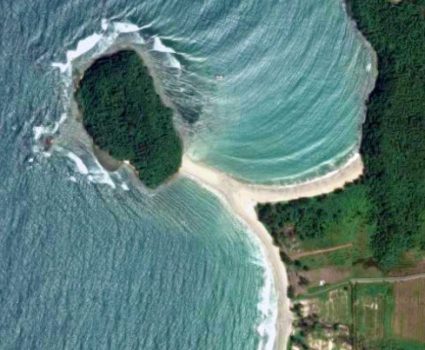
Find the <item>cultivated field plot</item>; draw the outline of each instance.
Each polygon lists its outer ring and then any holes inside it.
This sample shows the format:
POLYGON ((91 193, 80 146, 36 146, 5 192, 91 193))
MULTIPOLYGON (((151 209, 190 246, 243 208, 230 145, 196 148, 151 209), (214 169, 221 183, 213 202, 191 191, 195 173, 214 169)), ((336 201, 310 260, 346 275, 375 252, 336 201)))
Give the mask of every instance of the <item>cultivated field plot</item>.
POLYGON ((410 281, 394 283, 394 289, 395 307, 393 321, 393 330, 395 335, 401 338, 425 342, 425 278, 410 281))
POLYGON ((325 290, 314 297, 307 298, 308 314, 317 316, 321 327, 315 328, 313 332, 308 332, 308 342, 311 349, 393 350, 425 350, 425 278, 407 281, 393 282, 379 282, 369 281, 348 283, 330 290, 325 290))
POLYGON ((393 307, 392 285, 388 283, 382 283, 378 284, 356 284, 353 288, 353 313, 354 335, 357 344, 361 349, 361 344, 366 344, 370 341, 390 338, 392 333, 391 327, 391 323, 393 307))
POLYGON ((327 323, 339 323, 348 325, 351 324, 351 291, 350 285, 346 287, 340 288, 330 291, 326 299, 318 303, 320 309, 319 314, 320 319, 327 323))

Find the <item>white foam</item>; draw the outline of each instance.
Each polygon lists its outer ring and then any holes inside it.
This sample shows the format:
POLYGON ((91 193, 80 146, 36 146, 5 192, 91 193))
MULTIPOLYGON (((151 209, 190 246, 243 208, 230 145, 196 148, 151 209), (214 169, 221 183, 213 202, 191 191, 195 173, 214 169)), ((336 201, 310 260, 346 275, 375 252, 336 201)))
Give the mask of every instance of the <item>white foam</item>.
POLYGON ((97 33, 95 33, 79 41, 75 50, 69 50, 66 55, 67 57, 67 62, 70 62, 76 58, 82 55, 90 50, 102 39, 102 35, 97 33))
POLYGON ((107 19, 103 18, 101 20, 101 27, 103 31, 106 31, 107 30, 109 25, 109 21, 107 19))
POLYGON ((180 62, 173 56, 171 55, 170 54, 168 58, 169 62, 169 66, 173 68, 175 68, 181 70, 181 66, 180 62))
POLYGON ((167 53, 175 53, 175 51, 171 48, 164 45, 158 36, 157 35, 154 39, 154 41, 153 50, 155 51, 167 53))
POLYGON ((53 62, 52 65, 52 67, 57 68, 59 69, 61 73, 65 73, 68 69, 68 65, 67 63, 53 62))
POLYGON ((69 158, 74 161, 75 165, 76 165, 77 169, 81 174, 85 175, 89 174, 89 171, 87 167, 81 159, 81 158, 76 155, 75 153, 68 151, 66 154, 68 158, 69 158))
POLYGON ((174 49, 163 44, 161 40, 157 35, 155 38, 154 36, 154 42, 152 50, 155 51, 165 53, 167 58, 167 65, 170 67, 175 68, 181 70, 181 65, 179 61, 172 55, 176 53, 174 49))
POLYGON ((34 139, 36 141, 38 141, 43 135, 48 133, 49 129, 47 126, 44 126, 40 125, 42 126, 37 126, 33 127, 34 139))
MULTIPOLYGON (((92 183, 101 184, 107 184, 115 190, 116 186, 109 173, 104 169, 93 155, 92 155, 95 161, 95 167, 88 168, 81 158, 74 153, 70 151, 66 151, 58 145, 55 149, 60 152, 64 152, 66 156, 72 160, 75 164, 78 172, 83 175, 87 175, 87 180, 92 183)), ((75 176, 71 175, 68 179, 73 182, 76 182, 77 180, 75 176)))
POLYGON ((52 67, 59 69, 61 73, 66 73, 71 74, 71 62, 78 57, 89 51, 95 47, 103 37, 101 34, 95 33, 79 41, 75 50, 68 50, 66 54, 66 63, 58 62, 53 62, 52 67))
POLYGON ((50 131, 51 135, 52 134, 56 133, 59 129, 59 128, 63 123, 66 119, 67 118, 67 114, 66 113, 62 113, 60 119, 58 121, 54 123, 53 127, 50 131))
MULTIPOLYGON (((127 22, 114 21, 103 17, 100 22, 100 30, 79 41, 74 49, 66 51, 66 62, 53 62, 51 67, 58 68, 62 74, 68 90, 72 84, 72 78, 71 76, 73 64, 79 64, 76 60, 80 56, 89 52, 90 58, 95 58, 105 52, 114 45, 120 34, 131 33, 135 33, 127 38, 131 41, 127 43, 140 45, 146 43, 138 32, 153 25, 151 23, 141 26, 127 22)), ((96 167, 89 169, 77 155, 70 151, 64 150, 56 145, 55 150, 64 152, 64 154, 74 162, 79 173, 87 176, 89 182, 106 184, 116 189, 115 179, 123 190, 128 191, 130 187, 121 180, 117 174, 114 174, 114 180, 111 176, 95 159, 96 167)), ((176 52, 171 48, 163 44, 159 37, 155 37, 154 40, 153 50, 166 53, 167 63, 171 67, 181 69, 181 64, 176 58, 171 55, 176 52)), ((51 127, 44 126, 40 125, 33 128, 34 134, 34 139, 39 140, 44 134, 51 133, 55 133, 66 118, 66 114, 63 114, 58 122, 51 127)))
POLYGON ((187 53, 179 52, 177 53, 185 58, 185 59, 196 62, 204 62, 208 59, 207 58, 203 57, 197 57, 187 53))
POLYGON ((143 28, 138 26, 131 23, 125 22, 114 22, 113 24, 115 30, 121 33, 126 33, 137 32, 143 28))
POLYGON ((370 72, 372 68, 372 64, 370 62, 368 65, 367 63, 366 70, 368 72, 370 72))
POLYGON ((264 283, 260 291, 258 304, 257 305, 257 309, 261 312, 262 319, 260 323, 257 327, 257 331, 260 336, 260 340, 258 350, 273 350, 275 344, 277 332, 276 330, 277 314, 277 298, 275 292, 273 275, 271 269, 265 261, 264 253, 261 251, 261 261, 257 261, 257 264, 263 268, 263 277, 264 283))
POLYGON ((87 177, 88 180, 92 183, 100 184, 104 184, 108 185, 115 190, 116 186, 115 184, 107 172, 97 172, 92 170, 90 174, 87 177))
POLYGON ((42 126, 44 125, 34 126, 33 128, 34 140, 35 142, 39 141, 42 136, 47 135, 52 135, 56 133, 61 125, 66 119, 68 114, 64 113, 63 113, 58 121, 56 121, 53 125, 49 126, 42 126))
POLYGON ((95 162, 96 166, 95 168, 91 168, 90 171, 90 175, 88 176, 88 180, 93 183, 110 185, 109 186, 115 190, 116 186, 109 173, 103 168, 94 155, 93 154, 93 158, 95 162))
MULTIPOLYGON (((102 32, 100 33, 95 32, 87 37, 78 41, 76 48, 73 50, 68 50, 66 53, 66 62, 53 62, 51 67, 58 68, 62 74, 63 73, 71 74, 72 61, 84 54, 96 48, 95 56, 105 51, 113 44, 120 34, 129 33, 134 33, 151 26, 151 23, 140 27, 134 24, 127 22, 111 22, 104 17, 101 21, 101 28, 102 32), (112 28, 111 32, 108 28, 112 28)), ((138 44, 144 43, 142 36, 138 36, 132 40, 138 44)))
POLYGON ((152 22, 145 25, 140 27, 139 26, 139 30, 144 30, 142 29, 148 28, 152 26, 152 22))

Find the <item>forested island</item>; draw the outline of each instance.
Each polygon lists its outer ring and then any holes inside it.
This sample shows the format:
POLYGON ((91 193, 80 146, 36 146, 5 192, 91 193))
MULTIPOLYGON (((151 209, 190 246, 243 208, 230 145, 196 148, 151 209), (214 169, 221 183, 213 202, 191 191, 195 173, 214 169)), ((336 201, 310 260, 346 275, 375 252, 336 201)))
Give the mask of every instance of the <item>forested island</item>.
POLYGON ((173 124, 173 113, 171 109, 163 104, 160 97, 155 90, 153 80, 139 55, 134 50, 122 50, 110 55, 99 58, 85 71, 75 93, 75 97, 82 114, 83 125, 97 146, 117 160, 128 160, 135 168, 141 181, 149 188, 156 188, 177 172, 181 164, 182 154, 182 143, 173 124))
POLYGON ((368 101, 360 151, 365 165, 364 175, 359 181, 333 193, 315 198, 305 198, 286 203, 258 205, 257 213, 281 249, 281 254, 288 266, 291 283, 290 294, 317 309, 313 317, 301 317, 300 303, 294 310, 300 318, 296 327, 302 329, 291 338, 300 348, 308 348, 305 337, 313 332, 334 333, 333 342, 338 337, 355 348, 368 349, 422 349, 425 341, 420 303, 425 301, 425 296, 405 299, 410 290, 422 294, 423 285, 419 277, 416 285, 399 282, 383 283, 390 276, 421 275, 425 270, 425 36, 425 1, 351 0, 347 3, 348 10, 363 34, 377 52, 379 73, 375 88, 368 101), (376 285, 360 287, 357 278, 378 278, 376 285), (358 309, 363 303, 372 303, 377 311, 358 309), (418 320, 407 327, 409 317, 418 320), (319 313, 321 308, 328 310, 326 314, 319 313), (366 323, 376 318, 377 324, 366 323), (409 308, 415 312, 403 312, 409 308))

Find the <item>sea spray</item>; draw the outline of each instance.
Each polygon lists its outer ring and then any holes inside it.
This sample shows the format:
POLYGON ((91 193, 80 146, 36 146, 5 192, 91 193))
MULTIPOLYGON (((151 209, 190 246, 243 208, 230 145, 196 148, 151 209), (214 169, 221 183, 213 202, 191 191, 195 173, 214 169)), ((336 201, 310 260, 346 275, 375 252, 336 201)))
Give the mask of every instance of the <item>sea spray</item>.
MULTIPOLYGON (((93 154, 93 159, 92 157, 93 165, 89 168, 82 159, 75 153, 71 151, 67 151, 60 147, 56 147, 56 151, 64 154, 73 161, 76 167, 77 172, 86 177, 89 182, 97 184, 105 184, 109 186, 114 189, 116 188, 116 184, 113 179, 113 175, 112 175, 102 167, 93 154)), ((128 186, 124 183, 120 183, 121 189, 128 190, 128 186)), ((118 172, 114 175, 118 180, 122 179, 118 172)))
MULTIPOLYGON (((260 336, 260 340, 258 350, 274 350, 276 339, 276 325, 278 313, 276 290, 275 289, 272 270, 263 251, 262 244, 257 238, 253 238, 257 247, 256 252, 257 255, 254 263, 263 269, 263 285, 260 290, 259 297, 259 301, 256 308, 261 312, 260 321, 256 329, 260 336)), ((252 233, 250 237, 256 237, 252 233)))
POLYGON ((71 152, 67 152, 66 154, 68 158, 70 158, 75 163, 76 167, 78 170, 78 172, 84 175, 87 175, 89 172, 87 167, 81 159, 81 158, 76 155, 75 153, 71 152))

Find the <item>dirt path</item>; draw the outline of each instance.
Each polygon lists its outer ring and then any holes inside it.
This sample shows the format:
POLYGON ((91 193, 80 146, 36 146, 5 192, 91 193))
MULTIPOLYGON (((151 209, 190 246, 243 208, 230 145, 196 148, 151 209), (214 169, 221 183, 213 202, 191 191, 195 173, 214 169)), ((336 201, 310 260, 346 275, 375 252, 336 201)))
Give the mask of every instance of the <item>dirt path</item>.
POLYGON ((290 253, 290 258, 294 260, 309 256, 317 255, 335 251, 338 250, 348 248, 352 246, 352 243, 349 243, 345 244, 329 248, 322 249, 311 251, 304 251, 299 253, 291 254, 290 253))
POLYGON ((418 273, 420 274, 408 275, 410 276, 390 277, 386 277, 366 278, 356 278, 349 280, 353 283, 377 283, 388 282, 392 283, 397 282, 404 282, 422 278, 425 278, 425 273, 418 273))
POLYGON ((425 273, 419 273, 413 275, 394 277, 385 277, 363 278, 354 278, 341 282, 334 284, 329 284, 326 288, 310 293, 304 293, 301 297, 307 298, 311 298, 316 296, 330 291, 336 289, 345 285, 348 283, 353 283, 353 284, 357 283, 361 284, 376 283, 382 283, 386 282, 391 283, 412 281, 418 279, 425 278, 425 273))

